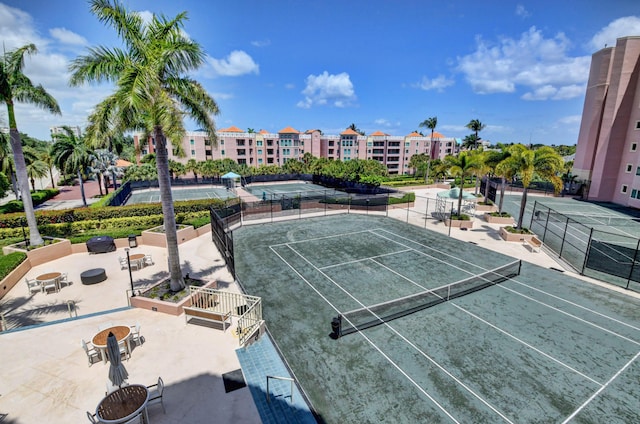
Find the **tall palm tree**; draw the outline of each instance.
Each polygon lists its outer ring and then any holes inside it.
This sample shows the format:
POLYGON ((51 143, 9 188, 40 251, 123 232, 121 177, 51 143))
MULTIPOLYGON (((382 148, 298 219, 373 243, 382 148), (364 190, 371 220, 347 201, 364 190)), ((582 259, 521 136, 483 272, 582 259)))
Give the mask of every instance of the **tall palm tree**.
POLYGON ((471 175, 479 165, 477 161, 477 158, 467 152, 463 152, 456 156, 450 155, 445 158, 445 162, 449 168, 450 173, 455 176, 459 176, 461 180, 458 201, 457 213, 459 219, 462 215, 461 210, 465 178, 471 175))
POLYGON ((40 153, 40 160, 44 162, 47 166, 51 184, 51 188, 55 188, 54 173, 55 164, 53 158, 50 153, 50 151, 45 151, 40 153))
POLYGON ((431 160, 433 152, 433 138, 436 126, 437 126, 437 116, 428 118, 419 124, 419 127, 425 127, 431 130, 431 137, 429 147, 427 167, 425 181, 428 185, 429 180, 429 176, 431 160))
POLYGON ((10 140, 19 192, 23 194, 22 199, 26 218, 29 229, 31 245, 40 245, 44 242, 38 229, 32 199, 29 193, 29 181, 22 147, 21 138, 15 118, 15 101, 30 103, 55 114, 61 114, 60 109, 55 99, 40 85, 34 86, 30 79, 23 73, 24 61, 24 56, 34 54, 37 50, 35 44, 28 44, 8 52, 0 59, 0 101, 6 104, 9 124, 10 140))
POLYGON ((556 191, 559 192, 562 188, 562 180, 557 174, 563 170, 564 161, 560 155, 551 147, 545 146, 535 150, 530 149, 521 144, 516 144, 509 148, 510 157, 505 160, 504 167, 516 172, 523 184, 523 190, 517 226, 516 229, 522 229, 527 199, 528 190, 531 183, 536 175, 542 179, 548 180, 552 182, 556 191))
POLYGON ((84 188, 83 179, 83 174, 86 174, 95 158, 94 153, 84 141, 82 137, 77 137, 69 127, 63 126, 64 133, 53 135, 55 141, 51 149, 51 153, 58 168, 69 174, 76 173, 80 187, 83 204, 86 208, 87 204, 84 188))
POLYGON ((475 147, 473 148, 477 148, 477 145, 480 139, 481 139, 478 134, 481 131, 485 128, 486 128, 486 125, 481 122, 477 119, 473 119, 466 125, 466 129, 467 128, 474 132, 475 137, 474 141, 475 143, 475 147))
POLYGON ((91 123, 101 123, 102 128, 113 124, 118 130, 142 130, 151 135, 156 143, 156 161, 166 237, 171 290, 177 291, 185 287, 181 272, 175 219, 168 162, 167 137, 173 146, 180 146, 184 130, 183 116, 188 115, 206 132, 213 146, 217 145, 213 115, 220 113, 216 102, 199 83, 185 75, 203 65, 205 55, 200 45, 188 38, 183 30, 183 23, 188 16, 183 12, 172 18, 154 15, 147 22, 137 13, 127 11, 118 0, 91 0, 91 12, 102 22, 114 28, 121 39, 124 48, 99 47, 90 49, 87 55, 76 58, 70 65, 72 86, 88 82, 110 81, 116 84, 115 92, 100 103, 89 118, 91 123))
POLYGON ((192 172, 194 176, 196 184, 197 184, 198 180, 199 164, 196 160, 196 159, 191 158, 193 159, 189 159, 185 165, 185 171, 188 172, 192 172))

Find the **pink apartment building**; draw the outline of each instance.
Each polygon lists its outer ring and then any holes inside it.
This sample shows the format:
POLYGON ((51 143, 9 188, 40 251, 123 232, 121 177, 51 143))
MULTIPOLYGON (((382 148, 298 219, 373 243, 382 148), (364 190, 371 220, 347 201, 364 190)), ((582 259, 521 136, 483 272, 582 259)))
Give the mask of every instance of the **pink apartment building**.
MULTIPOLYGON (((282 165, 289 159, 301 159, 306 151, 316 157, 321 157, 333 160, 369 159, 376 160, 384 164, 391 174, 409 174, 414 171, 408 166, 412 156, 416 154, 430 154, 432 159, 443 158, 447 155, 456 153, 455 139, 445 137, 436 131, 433 138, 415 132, 405 136, 394 136, 378 131, 366 136, 361 135, 349 128, 338 135, 325 135, 318 129, 307 130, 303 133, 291 127, 287 127, 275 133, 270 133, 264 130, 250 133, 233 126, 228 128, 217 130, 218 146, 213 146, 211 141, 204 132, 187 132, 182 141, 182 147, 187 156, 180 158, 169 152, 169 159, 184 163, 191 159, 198 161, 224 159, 230 159, 240 164, 255 167, 263 165, 282 165)), ((141 146, 137 161, 143 155, 155 152, 155 142, 151 138, 148 143, 141 146)), ((141 134, 134 134, 134 144, 139 147, 141 134)))
POLYGON ((581 181, 586 182, 584 197, 589 200, 600 201, 608 201, 618 204, 640 208, 640 36, 631 36, 618 39, 615 47, 607 47, 593 54, 584 105, 573 170, 573 174, 581 181))

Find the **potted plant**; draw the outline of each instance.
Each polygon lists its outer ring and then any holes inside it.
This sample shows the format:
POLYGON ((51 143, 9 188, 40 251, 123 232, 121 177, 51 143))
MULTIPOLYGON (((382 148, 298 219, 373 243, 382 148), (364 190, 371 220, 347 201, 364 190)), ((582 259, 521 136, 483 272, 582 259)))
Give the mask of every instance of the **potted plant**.
POLYGON ((512 216, 507 212, 492 211, 484 213, 484 218, 488 223, 501 224, 513 224, 514 220, 512 216))
POLYGON ((452 227, 467 228, 473 228, 473 222, 470 216, 466 214, 452 214, 449 218, 445 219, 445 225, 452 227))
POLYGON ((514 226, 506 226, 500 228, 500 235, 505 241, 514 242, 520 242, 524 240, 529 240, 536 235, 528 229, 524 227, 518 229, 514 226))

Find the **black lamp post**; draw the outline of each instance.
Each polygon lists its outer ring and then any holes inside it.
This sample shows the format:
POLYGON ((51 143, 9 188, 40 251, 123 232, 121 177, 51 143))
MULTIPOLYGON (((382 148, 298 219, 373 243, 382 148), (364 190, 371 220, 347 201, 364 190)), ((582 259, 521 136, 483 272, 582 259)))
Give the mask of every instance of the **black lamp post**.
POLYGON ((128 270, 129 272, 130 280, 132 295, 131 297, 135 297, 134 285, 133 281, 132 272, 131 268, 129 250, 131 250, 127 247, 125 249, 127 257, 128 270))

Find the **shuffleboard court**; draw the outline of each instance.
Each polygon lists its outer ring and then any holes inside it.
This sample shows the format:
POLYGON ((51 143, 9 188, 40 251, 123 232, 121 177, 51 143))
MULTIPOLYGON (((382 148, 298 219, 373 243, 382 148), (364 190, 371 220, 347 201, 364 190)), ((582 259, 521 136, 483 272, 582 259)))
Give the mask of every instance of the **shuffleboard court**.
POLYGON ((236 272, 248 293, 262 297, 266 324, 321 419, 328 423, 401 422, 517 423, 525 422, 634 422, 640 398, 640 300, 524 262, 520 274, 482 289, 393 320, 337 338, 332 337, 332 318, 345 312, 412 295, 490 271, 514 261, 509 257, 383 216, 343 215, 240 227, 234 232, 236 272))
MULTIPOLYGON (((208 186, 206 187, 172 188, 172 195, 173 201, 195 200, 204 199, 225 199, 237 197, 233 191, 220 186, 208 186)), ((132 191, 126 203, 126 205, 144 203, 160 203, 160 191, 157 189, 145 189, 141 190, 132 191)))

